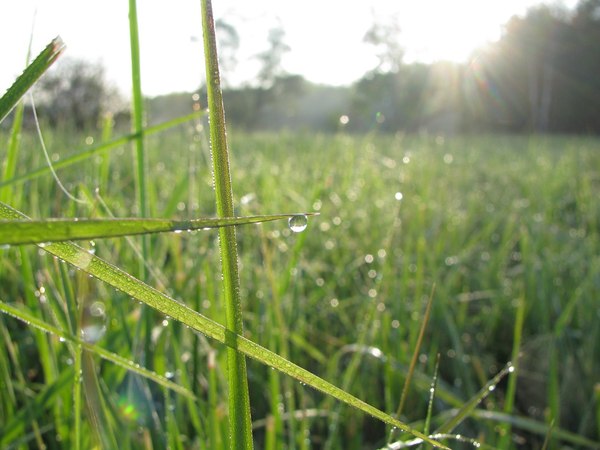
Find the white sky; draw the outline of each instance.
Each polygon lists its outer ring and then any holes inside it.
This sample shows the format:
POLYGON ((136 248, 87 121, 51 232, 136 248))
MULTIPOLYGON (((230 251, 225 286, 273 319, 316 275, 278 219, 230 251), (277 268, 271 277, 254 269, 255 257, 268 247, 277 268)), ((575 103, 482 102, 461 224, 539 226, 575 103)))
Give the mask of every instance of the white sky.
MULTIPOLYGON (((241 39, 236 72, 229 80, 234 83, 252 80, 258 69, 254 55, 266 49, 268 30, 280 24, 286 32, 285 41, 292 49, 285 57, 283 64, 286 71, 299 74, 314 82, 333 84, 350 84, 377 64, 373 49, 361 42, 365 33, 376 19, 382 22, 393 16, 397 17, 401 31, 400 42, 406 52, 406 60, 430 61, 441 59, 464 61, 473 49, 499 37, 502 25, 514 14, 521 14, 541 0, 316 0, 293 1, 285 0, 213 0, 215 19, 223 19, 236 27, 241 39)), ((33 40, 33 55, 37 54, 53 37, 60 34, 67 46, 66 56, 88 59, 105 65, 108 79, 128 96, 130 89, 130 65, 128 19, 128 2, 124 0, 91 1, 87 0, 0 0, 0 35, 2 62, 0 69, 0 94, 6 89, 23 69, 34 15, 37 10, 33 40)), ((142 88, 145 95, 157 95, 171 92, 192 91, 202 83, 204 70, 201 47, 200 0, 138 0, 142 75, 142 88)), ((577 0, 554 1, 572 7, 577 0)))

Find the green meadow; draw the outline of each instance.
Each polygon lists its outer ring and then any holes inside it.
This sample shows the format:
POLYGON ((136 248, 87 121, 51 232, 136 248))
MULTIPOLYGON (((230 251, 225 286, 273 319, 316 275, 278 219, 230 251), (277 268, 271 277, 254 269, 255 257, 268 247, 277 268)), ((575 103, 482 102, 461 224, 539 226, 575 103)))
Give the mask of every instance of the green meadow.
MULTIPOLYGON (((237 226, 240 288, 246 337, 426 434, 436 433, 451 448, 597 448, 600 437, 600 343, 599 140, 582 137, 364 135, 291 133, 252 134, 229 131, 234 208, 237 216, 313 212, 305 232, 293 233, 284 221, 237 226)), ((76 358, 78 344, 24 323, 9 314, 0 314, 0 387, 0 438, 2 448, 75 448, 74 438, 82 448, 220 448, 228 442, 227 414, 226 347, 167 316, 147 310, 149 327, 143 327, 145 305, 32 245, 3 247, 0 251, 0 300, 66 333, 75 321, 95 325, 98 335, 88 342, 152 371, 183 389, 181 393, 84 347, 76 358)), ((89 156, 56 171, 61 181, 83 204, 68 199, 51 176, 35 133, 23 133, 14 181, 0 186, 14 208, 34 219, 137 217, 133 156, 129 144, 88 153, 112 136, 109 130, 89 136, 44 129, 46 143, 55 165, 86 150, 89 156)), ((248 378, 255 448, 339 449, 400 448, 411 436, 249 358, 248 378)), ((93 254, 135 275, 145 270, 150 285, 217 322, 225 324, 218 235, 214 229, 150 235, 144 257, 140 238, 102 238, 78 242, 93 254)), ((200 118, 145 138, 148 216, 183 220, 215 216, 213 181, 206 124, 200 118)), ((0 135, 3 146, 10 136, 0 135)))
POLYGON ((0 449, 324 449, 480 448, 485 449, 600 449, 600 241, 600 142, 599 138, 528 135, 466 135, 285 132, 253 133, 225 127, 211 1, 201 1, 208 111, 190 98, 190 115, 148 127, 141 86, 136 1, 129 0, 129 16, 133 95, 130 133, 108 119, 99 128, 83 132, 42 122, 40 134, 24 116, 23 96, 65 50, 60 37, 51 41, 0 99, 0 449))

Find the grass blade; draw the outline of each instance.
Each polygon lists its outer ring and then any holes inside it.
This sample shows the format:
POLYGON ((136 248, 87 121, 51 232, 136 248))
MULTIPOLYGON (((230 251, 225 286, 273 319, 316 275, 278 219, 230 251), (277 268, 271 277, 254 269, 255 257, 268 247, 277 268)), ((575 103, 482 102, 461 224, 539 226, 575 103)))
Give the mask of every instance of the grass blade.
MULTIPOLYGON (((183 323, 193 329, 230 347, 234 346, 240 352, 264 364, 292 377, 309 386, 362 411, 386 423, 409 433, 437 447, 447 449, 447 447, 376 408, 342 390, 321 378, 242 336, 233 333, 220 324, 204 316, 181 303, 169 297, 100 258, 69 242, 60 242, 41 247, 46 251, 68 262, 74 266, 168 316, 183 323)), ((27 219, 23 214, 11 208, 4 206, 0 211, 0 218, 11 219, 27 219)))
POLYGON ((429 321, 435 288, 435 285, 433 285, 426 307, 426 308, 417 340, 410 363, 408 373, 403 388, 399 405, 396 414, 397 418, 401 416, 407 396, 419 355, 421 350, 421 346, 427 325, 429 321))
POLYGON ((489 395, 503 378, 514 370, 514 366, 510 362, 495 376, 473 397, 462 406, 454 416, 449 419, 436 430, 435 434, 444 434, 449 433, 473 412, 478 404, 489 395))
MULTIPOLYGON (((134 132, 107 142, 104 142, 78 152, 71 156, 53 163, 53 168, 57 170, 87 159, 96 154, 115 149, 120 146, 128 143, 137 138, 138 134, 134 132)), ((143 130, 144 135, 151 135, 200 117, 206 113, 199 111, 149 127, 143 130)), ((0 188, 6 186, 24 182, 32 179, 51 171, 46 164, 45 166, 30 170, 25 174, 6 179, 0 182, 0 188)))
POLYGON ((0 428, 0 448, 7 448, 10 443, 22 436, 25 425, 42 414, 53 402, 57 396, 61 394, 66 389, 68 389, 73 379, 74 372, 73 368, 67 368, 51 383, 47 385, 32 399, 31 408, 23 408, 18 412, 0 428))
POLYGON ((21 98, 41 76, 56 60, 60 55, 65 47, 64 43, 60 37, 55 37, 25 70, 15 81, 13 84, 0 99, 0 122, 5 118, 18 102, 21 98))
POLYGON ((530 418, 513 415, 495 411, 482 410, 478 409, 473 412, 473 417, 480 419, 488 420, 502 424, 510 423, 513 427, 543 436, 548 436, 551 432, 554 439, 559 439, 574 446, 596 449, 600 448, 600 442, 592 440, 580 435, 554 426, 554 424, 546 424, 530 418))
POLYGON ((84 341, 45 322, 25 311, 16 308, 4 302, 0 298, 0 311, 10 315, 19 320, 38 329, 56 336, 72 343, 80 346, 85 350, 95 354, 104 359, 133 372, 139 375, 189 398, 195 398, 193 393, 162 376, 156 373, 139 366, 139 365, 117 354, 108 351, 102 348, 84 341))
MULTIPOLYGON (((139 46, 139 39, 136 0, 129 0, 129 22, 131 57, 131 66, 133 94, 132 99, 133 121, 133 128, 135 135, 136 189, 137 203, 140 217, 148 217, 148 197, 147 199, 148 188, 146 180, 146 156, 144 146, 144 118, 143 99, 141 85, 140 51, 139 46)), ((149 244, 148 239, 142 238, 142 252, 144 260, 148 259, 149 253, 149 244)), ((146 276, 145 267, 142 262, 140 265, 140 271, 143 279, 146 276)))
MULTIPOLYGON (((526 309, 526 304, 525 299, 521 298, 517 300, 516 316, 513 333, 513 338, 512 361, 514 361, 514 370, 509 374, 507 390, 505 396, 504 413, 508 414, 512 414, 516 396, 517 385, 519 366, 519 354, 521 350, 521 345, 526 309)), ((503 425, 503 433, 500 442, 500 448, 509 448, 510 442, 512 436, 510 423, 503 425)))
MULTIPOLYGON (((188 231, 218 228, 235 225, 258 223, 286 219, 296 216, 294 214, 281 214, 277 215, 269 215, 223 218, 207 218, 187 220, 125 218, 125 219, 53 219, 38 221, 20 220, 4 221, 0 220, 0 245, 15 245, 102 238, 136 235, 164 232, 188 231)), ((4 208, 2 203, 0 201, 0 208, 4 208)))
MULTIPOLYGON (((243 335, 242 307, 241 307, 236 232, 234 227, 219 228, 219 239, 226 313, 227 338, 229 339, 227 352, 228 364, 229 409, 230 447, 237 449, 253 449, 250 405, 245 356, 238 352, 237 336, 243 335)), ((210 136, 217 215, 221 217, 234 217, 233 197, 222 94, 220 86, 220 74, 218 62, 212 4, 210 0, 201 0, 201 10, 206 71, 207 96, 209 111, 210 136)))

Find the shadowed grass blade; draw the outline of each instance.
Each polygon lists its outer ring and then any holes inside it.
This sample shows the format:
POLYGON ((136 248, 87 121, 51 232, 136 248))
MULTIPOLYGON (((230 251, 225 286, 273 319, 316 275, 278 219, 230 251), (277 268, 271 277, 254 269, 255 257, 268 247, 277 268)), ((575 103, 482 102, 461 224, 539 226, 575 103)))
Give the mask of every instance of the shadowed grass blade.
POLYGON ((36 58, 15 81, 13 84, 0 99, 0 123, 18 102, 21 98, 41 76, 55 61, 60 55, 65 47, 61 37, 55 37, 36 58))
POLYGON ((62 372, 54 381, 43 388, 32 400, 32 408, 23 408, 18 412, 6 423, 0 427, 0 448, 10 448, 9 444, 13 442, 21 436, 29 423, 41 415, 49 405, 51 405, 57 396, 70 387, 73 379, 74 372, 73 368, 69 367, 62 372))
POLYGON ((449 433, 472 413, 480 402, 488 396, 496 387, 499 382, 508 374, 514 370, 514 366, 509 362, 506 366, 483 387, 477 394, 464 404, 453 417, 448 420, 436 430, 436 434, 444 434, 449 433))
POLYGON ((129 360, 95 345, 88 343, 41 320, 27 312, 16 308, 4 302, 0 298, 0 311, 6 313, 27 324, 65 340, 81 346, 83 349, 95 354, 106 360, 118 365, 137 374, 153 381, 184 396, 194 399, 195 397, 193 393, 162 376, 156 373, 146 369, 129 360))
POLYGON ((531 432, 541 436, 547 436, 551 431, 553 438, 568 442, 574 446, 579 446, 594 449, 600 448, 600 442, 591 440, 578 434, 555 427, 551 424, 543 423, 527 417, 523 417, 512 414, 508 414, 500 412, 483 410, 478 409, 473 412, 472 416, 481 419, 488 420, 502 424, 510 423, 515 428, 531 432))
MULTIPOLYGON (((46 251, 68 262, 74 266, 168 316, 183 323, 192 329, 202 333, 256 360, 296 379, 305 384, 364 412, 386 423, 409 433, 437 447, 447 449, 447 447, 374 407, 267 349, 249 340, 228 330, 222 325, 204 316, 181 303, 169 297, 107 262, 72 243, 61 242, 40 246, 46 251)), ((9 219, 26 219, 25 215, 5 205, 0 211, 0 218, 9 219)))
MULTIPOLYGON (((228 226, 257 223, 287 219, 297 214, 280 214, 226 218, 208 218, 188 220, 154 219, 139 219, 135 218, 115 219, 52 219, 39 221, 21 220, 0 220, 0 245, 15 245, 102 238, 148 234, 152 233, 190 231, 217 228, 228 226)), ((0 202, 0 210, 5 209, 4 205, 0 202)))

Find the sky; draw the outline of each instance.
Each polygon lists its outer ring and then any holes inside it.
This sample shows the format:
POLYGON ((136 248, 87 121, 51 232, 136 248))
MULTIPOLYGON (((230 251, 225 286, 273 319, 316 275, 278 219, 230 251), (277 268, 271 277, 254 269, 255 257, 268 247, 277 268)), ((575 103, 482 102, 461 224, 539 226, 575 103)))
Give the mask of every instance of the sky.
MULTIPOLYGON (((374 49, 363 42, 364 35, 374 22, 385 23, 396 20, 400 30, 399 41, 405 52, 405 62, 447 60, 460 62, 466 61, 473 50, 499 38, 504 24, 515 14, 523 15, 529 7, 539 4, 539 0, 307 0, 301 2, 285 0, 213 0, 214 17, 235 26, 240 38, 235 71, 227 76, 227 82, 236 85, 251 81, 259 70, 259 63, 255 56, 269 47, 267 39, 270 28, 281 27, 285 32, 285 41, 291 49, 283 58, 283 68, 287 73, 300 74, 312 82, 336 85, 349 85, 378 64, 374 49)), ((127 0, 22 0, 16 1, 0 0, 0 35, 2 63, 0 70, 0 92, 4 92, 24 68, 28 45, 32 35, 32 53, 37 55, 55 36, 60 35, 67 47, 63 57, 81 58, 104 65, 107 80, 128 97, 131 89, 128 8, 127 0)), ((200 17, 200 0, 138 0, 138 11, 143 93, 149 96, 178 92, 190 92, 198 88, 204 78, 200 17)), ((573 7, 577 0, 556 0, 552 3, 573 7)))

